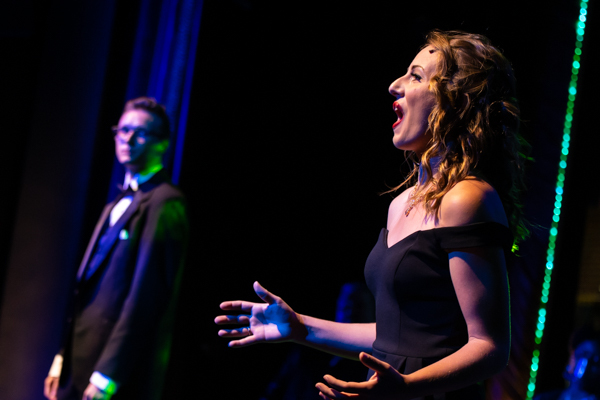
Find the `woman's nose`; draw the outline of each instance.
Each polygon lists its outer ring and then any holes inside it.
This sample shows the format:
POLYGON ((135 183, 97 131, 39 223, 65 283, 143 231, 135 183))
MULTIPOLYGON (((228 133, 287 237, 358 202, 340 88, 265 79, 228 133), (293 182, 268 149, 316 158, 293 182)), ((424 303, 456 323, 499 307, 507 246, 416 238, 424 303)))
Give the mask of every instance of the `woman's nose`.
POLYGON ((402 80, 402 78, 398 78, 393 82, 392 83, 389 88, 389 93, 395 97, 397 98, 405 96, 404 95, 404 90, 402 80))

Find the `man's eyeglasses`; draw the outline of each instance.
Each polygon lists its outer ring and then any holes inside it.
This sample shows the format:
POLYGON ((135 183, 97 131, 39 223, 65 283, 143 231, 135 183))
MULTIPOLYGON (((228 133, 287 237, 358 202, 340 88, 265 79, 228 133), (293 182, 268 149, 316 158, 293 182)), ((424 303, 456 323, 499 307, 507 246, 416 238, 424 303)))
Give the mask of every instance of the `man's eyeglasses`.
POLYGON ((111 129, 115 137, 119 139, 125 141, 130 139, 128 138, 135 138, 137 142, 141 144, 145 142, 151 135, 147 129, 143 128, 137 128, 126 126, 121 127, 117 126, 113 126, 111 129))

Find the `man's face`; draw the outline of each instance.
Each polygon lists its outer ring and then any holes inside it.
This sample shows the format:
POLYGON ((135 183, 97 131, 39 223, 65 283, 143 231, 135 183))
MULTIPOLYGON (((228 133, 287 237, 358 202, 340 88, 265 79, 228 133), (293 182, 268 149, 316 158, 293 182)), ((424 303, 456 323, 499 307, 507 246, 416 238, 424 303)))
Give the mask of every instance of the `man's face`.
POLYGON ((155 136, 159 123, 155 116, 144 110, 136 109, 125 112, 120 118, 114 138, 115 142, 115 153, 118 161, 123 165, 133 172, 138 172, 143 170, 148 167, 150 163, 159 162, 164 150, 164 144, 155 136))

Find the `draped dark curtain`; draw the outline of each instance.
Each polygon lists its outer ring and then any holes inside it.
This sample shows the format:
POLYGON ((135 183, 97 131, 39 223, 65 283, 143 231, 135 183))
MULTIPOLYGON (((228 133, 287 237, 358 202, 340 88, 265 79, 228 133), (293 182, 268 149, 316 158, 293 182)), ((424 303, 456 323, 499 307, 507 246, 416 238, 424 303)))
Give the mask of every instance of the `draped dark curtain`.
POLYGON ((8 166, 7 173, 19 176, 19 184, 3 196, 12 196, 16 203, 13 209, 5 208, 2 213, 12 214, 14 219, 7 259, 0 325, 0 399, 42 399, 42 384, 59 343, 64 314, 74 272, 81 254, 82 237, 90 234, 83 229, 86 212, 90 173, 100 112, 116 1, 81 1, 29 2, 26 14, 14 16, 29 21, 30 31, 19 40, 22 47, 4 56, 4 62, 20 66, 19 54, 28 54, 28 65, 15 69, 5 86, 5 99, 13 103, 11 115, 4 115, 4 120, 18 122, 19 128, 9 124, 14 140, 7 141, 22 155, 21 163, 8 166))
MULTIPOLYGON (((180 174, 187 120, 192 84, 202 9, 203 0, 141 0, 130 64, 125 100, 144 95, 154 97, 165 106, 171 119, 171 146, 165 157, 165 167, 171 171, 174 183, 178 183, 180 174)), ((115 161, 110 188, 109 197, 114 196, 117 185, 123 178, 123 168, 115 161)))

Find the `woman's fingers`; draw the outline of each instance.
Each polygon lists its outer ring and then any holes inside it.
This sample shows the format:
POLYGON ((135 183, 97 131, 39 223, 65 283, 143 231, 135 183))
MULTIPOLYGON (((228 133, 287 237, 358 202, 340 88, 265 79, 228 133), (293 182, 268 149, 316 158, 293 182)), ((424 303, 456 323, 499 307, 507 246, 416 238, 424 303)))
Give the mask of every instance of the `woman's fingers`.
POLYGON ((249 315, 245 315, 241 314, 243 315, 221 315, 216 317, 214 321, 217 325, 233 324, 248 325, 250 324, 250 317, 249 315))
POLYGON ((227 337, 231 338, 240 337, 245 337, 252 334, 250 328, 250 315, 222 315, 216 317, 214 321, 217 325, 226 325, 233 324, 246 325, 238 328, 228 329, 222 329, 217 332, 220 337, 227 337))
POLYGON ((251 311, 253 306, 257 304, 258 303, 236 300, 238 301, 228 301, 222 302, 219 307, 223 310, 234 311, 240 311, 249 312, 251 311))
POLYGON ((334 388, 329 387, 322 383, 317 383, 315 387, 320 391, 319 394, 322 398, 327 399, 340 399, 353 398, 358 396, 358 394, 352 393, 346 393, 339 391, 334 388))
POLYGON ((359 394, 364 393, 371 387, 365 382, 350 382, 344 381, 337 379, 330 375, 325 375, 323 378, 332 389, 339 392, 349 392, 353 394, 359 394))
POLYGON ((253 334, 251 333, 250 327, 246 326, 244 327, 233 329, 222 329, 218 331, 218 335, 221 337, 245 337, 253 334))
POLYGON ((261 285, 256 280, 253 285, 254 290, 257 295, 264 301, 270 305, 276 303, 276 302, 279 298, 280 297, 276 296, 267 290, 261 285))
POLYGON ((332 389, 321 383, 317 383, 315 387, 319 390, 319 394, 322 398, 327 399, 334 399, 343 398, 341 393, 332 389))
POLYGON ((222 329, 218 331, 218 336, 226 338, 242 338, 237 340, 233 340, 228 343, 228 347, 241 347, 250 345, 256 343, 260 340, 259 337, 254 335, 249 326, 239 327, 241 328, 229 329, 222 329))
MULTIPOLYGON (((235 301, 225 301, 220 304, 220 308, 223 310, 250 312, 253 306, 257 305, 258 303, 246 301, 237 300, 235 301)), ((275 303, 280 298, 267 290, 261 285, 256 281, 253 285, 254 290, 257 295, 264 301, 270 305, 275 303)))
POLYGON ((360 352, 359 357, 360 361, 367 367, 376 372, 380 375, 385 373, 389 370, 390 366, 389 364, 380 360, 365 352, 360 352))
POLYGON ((256 336, 252 335, 250 335, 242 339, 230 341, 227 346, 232 348, 236 347, 242 347, 251 345, 259 342, 259 341, 256 336))

